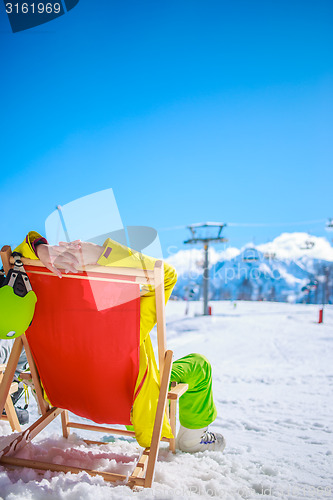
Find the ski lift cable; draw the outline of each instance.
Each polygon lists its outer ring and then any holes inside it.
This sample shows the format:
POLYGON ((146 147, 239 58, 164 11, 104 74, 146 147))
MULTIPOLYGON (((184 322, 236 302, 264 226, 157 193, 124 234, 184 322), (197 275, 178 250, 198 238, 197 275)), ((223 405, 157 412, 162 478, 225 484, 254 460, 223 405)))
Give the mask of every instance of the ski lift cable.
MULTIPOLYGON (((232 222, 226 223, 226 226, 233 227, 268 227, 291 226, 304 225, 313 224, 317 224, 321 223, 326 222, 326 219, 319 219, 317 220, 302 221, 294 222, 269 223, 244 223, 232 222)), ((159 231, 164 231, 182 229, 187 229, 189 225, 183 225, 179 226, 176 226, 160 228, 159 231)))
POLYGON ((292 222, 270 223, 229 223, 226 225, 233 227, 272 227, 287 226, 304 225, 313 224, 317 224, 322 223, 326 221, 326 219, 322 219, 318 220, 314 220, 304 221, 292 222))

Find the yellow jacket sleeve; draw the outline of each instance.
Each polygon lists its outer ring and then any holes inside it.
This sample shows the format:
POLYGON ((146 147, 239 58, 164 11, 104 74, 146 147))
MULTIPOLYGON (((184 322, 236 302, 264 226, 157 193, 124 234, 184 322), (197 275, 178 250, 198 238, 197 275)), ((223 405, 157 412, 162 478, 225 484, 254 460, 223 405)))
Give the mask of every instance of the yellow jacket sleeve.
POLYGON ((34 241, 43 238, 38 232, 34 231, 30 231, 27 235, 23 242, 17 247, 16 247, 14 251, 19 252, 23 257, 37 260, 38 258, 35 253, 33 246, 34 241))

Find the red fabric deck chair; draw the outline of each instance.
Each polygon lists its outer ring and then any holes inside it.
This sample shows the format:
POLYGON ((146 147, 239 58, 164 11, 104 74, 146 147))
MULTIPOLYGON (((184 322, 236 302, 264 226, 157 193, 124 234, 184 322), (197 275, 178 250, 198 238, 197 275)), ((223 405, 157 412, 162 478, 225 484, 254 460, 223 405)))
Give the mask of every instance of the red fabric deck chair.
MULTIPOLYGON (((153 271, 146 270, 95 266, 91 271, 65 275, 61 280, 51 273, 37 261, 22 259, 38 300, 33 321, 26 334, 16 339, 0 388, 0 408, 3 407, 22 347, 25 347, 42 417, 25 431, 0 448, 0 463, 48 470, 77 472, 84 470, 92 475, 101 474, 107 481, 127 481, 126 475, 87 470, 73 467, 16 458, 14 454, 26 444, 60 413, 62 421, 63 435, 67 438, 71 427, 121 434, 134 435, 135 432, 69 422, 68 410, 78 415, 100 424, 129 424, 139 366, 140 320, 140 283, 155 285, 159 358, 161 383, 151 446, 144 450, 128 480, 128 485, 150 487, 153 479, 167 397, 171 399, 170 411, 171 423, 174 435, 177 398, 187 389, 186 384, 179 384, 168 393, 172 356, 172 351, 166 351, 164 306, 163 269, 162 261, 158 261, 153 271), (83 372, 85 383, 75 383, 83 372), (45 400, 40 381, 52 405, 45 400)), ((1 252, 4 268, 6 273, 12 263, 10 247, 4 247, 1 252)), ((168 441, 173 452, 175 448, 174 439, 168 441)))

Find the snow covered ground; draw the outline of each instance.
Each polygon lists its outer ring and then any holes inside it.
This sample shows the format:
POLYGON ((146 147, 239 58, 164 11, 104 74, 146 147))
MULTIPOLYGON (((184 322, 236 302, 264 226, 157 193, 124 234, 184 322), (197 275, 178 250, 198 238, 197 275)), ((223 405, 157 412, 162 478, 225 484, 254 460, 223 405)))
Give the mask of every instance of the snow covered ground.
MULTIPOLYGON (((92 500, 117 499, 130 497, 167 499, 190 498, 253 499, 257 498, 292 499, 333 499, 332 464, 333 441, 332 397, 333 377, 332 351, 333 345, 333 306, 325 307, 324 324, 318 325, 318 306, 299 304, 249 302, 212 302, 213 317, 195 316, 201 311, 202 303, 190 303, 190 315, 184 316, 185 302, 170 302, 167 307, 168 347, 173 348, 176 358, 192 352, 200 352, 208 357, 213 367, 214 393, 219 416, 211 428, 224 434, 228 445, 223 453, 211 452, 172 455, 165 447, 161 450, 153 489, 134 492, 124 486, 116 486, 85 474, 39 474, 31 470, 8 470, 0 467, 0 498, 10 500, 26 499, 31 500, 92 500)), ((60 418, 22 451, 21 456, 110 470, 118 467, 115 460, 122 460, 121 469, 126 472, 138 455, 138 447, 133 440, 116 439, 112 444, 89 447, 89 455, 83 460, 83 451, 86 447, 74 433, 68 441, 56 436, 60 429, 60 418), (114 458, 110 463, 105 459, 114 458)), ((0 434, 10 434, 9 424, 0 421, 0 434)), ((37 416, 36 407, 31 398, 32 420, 37 416)), ((89 439, 101 439, 100 435, 89 433, 89 439)))

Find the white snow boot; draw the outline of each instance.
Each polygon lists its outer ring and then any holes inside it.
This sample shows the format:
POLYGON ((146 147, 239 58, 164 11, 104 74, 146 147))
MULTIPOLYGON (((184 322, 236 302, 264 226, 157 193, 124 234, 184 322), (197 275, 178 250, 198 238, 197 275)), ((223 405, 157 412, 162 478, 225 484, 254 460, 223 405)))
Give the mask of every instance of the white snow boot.
POLYGON ((208 450, 215 451, 223 451, 225 447, 226 443, 224 438, 221 434, 213 432, 208 431, 208 428, 194 429, 190 429, 180 426, 180 428, 176 440, 176 447, 180 450, 186 452, 195 452, 208 450))

